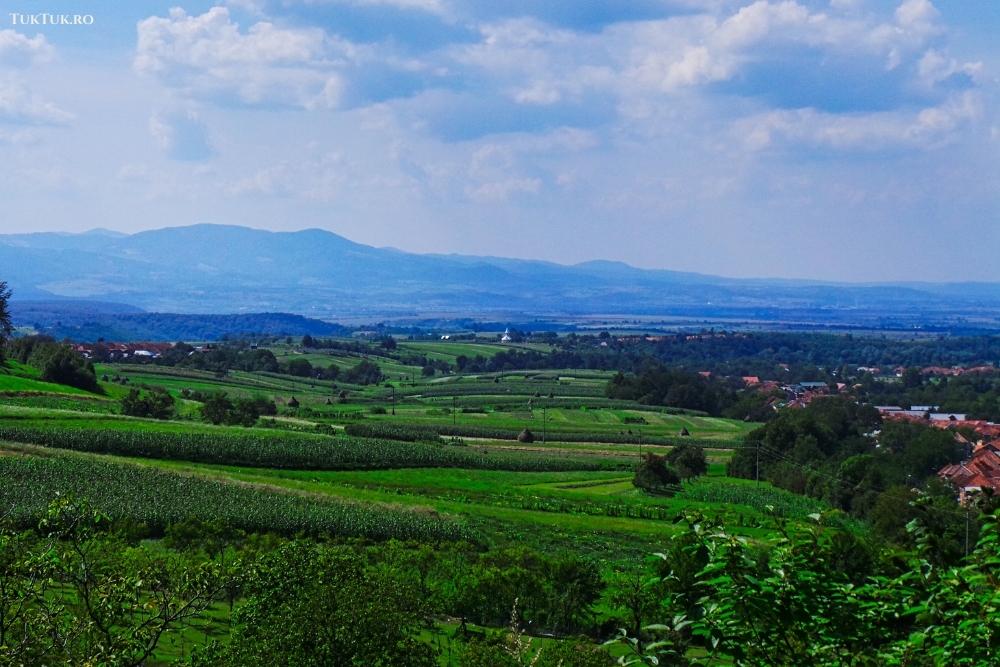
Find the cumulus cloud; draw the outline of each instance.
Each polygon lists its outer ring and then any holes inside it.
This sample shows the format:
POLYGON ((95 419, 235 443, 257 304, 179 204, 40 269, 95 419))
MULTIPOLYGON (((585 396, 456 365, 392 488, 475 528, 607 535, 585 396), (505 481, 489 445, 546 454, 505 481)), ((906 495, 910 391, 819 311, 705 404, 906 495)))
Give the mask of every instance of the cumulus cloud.
MULTIPOLYGON (((898 66, 906 55, 919 50, 929 38, 940 31, 937 11, 929 0, 906 0, 896 10, 891 21, 878 21, 858 18, 851 13, 845 15, 843 3, 834 3, 833 12, 814 10, 794 0, 756 0, 725 16, 704 15, 693 19, 675 19, 640 27, 631 54, 633 64, 630 75, 637 80, 666 92, 731 79, 748 66, 767 58, 769 52, 794 46, 856 56, 866 54, 880 57, 884 67, 891 69, 898 66)), ((787 59, 788 51, 779 51, 787 59)))
POLYGON ((167 17, 151 17, 139 22, 134 68, 139 72, 153 76, 191 96, 250 106, 292 106, 310 109, 331 109, 337 107, 343 87, 342 77, 338 70, 349 53, 349 45, 331 38, 320 28, 283 28, 267 21, 257 22, 244 31, 231 17, 227 7, 214 7, 201 15, 193 16, 178 8, 171 9, 167 17))
POLYGON ((0 30, 0 64, 12 66, 23 66, 51 60, 54 55, 54 49, 42 34, 28 37, 12 29, 0 30))
POLYGON ((921 58, 918 63, 918 74, 922 83, 927 87, 932 87, 940 83, 952 82, 962 79, 969 83, 978 83, 982 77, 984 70, 983 62, 960 62, 935 49, 929 49, 921 58))
POLYGON ((30 125, 64 125, 69 123, 74 119, 74 115, 62 109, 32 92, 24 85, 15 81, 0 82, 0 122, 30 125))
POLYGON ((759 150, 787 144, 802 145, 836 151, 852 151, 873 152, 888 149, 905 148, 930 149, 948 142, 962 126, 978 118, 983 110, 980 94, 968 91, 948 98, 943 104, 913 112, 886 112, 863 114, 829 114, 812 109, 778 110, 764 113, 741 120, 735 124, 735 130, 748 150, 759 150))
POLYGON ((466 192, 470 199, 482 203, 493 203, 506 201, 516 194, 534 194, 540 191, 542 184, 539 178, 505 178, 500 180, 481 183, 467 188, 466 192))
POLYGON ((170 158, 182 161, 200 161, 208 159, 214 153, 208 140, 206 127, 193 111, 157 114, 151 117, 149 125, 150 132, 160 147, 170 158))
POLYGON ((339 195, 349 175, 349 169, 344 160, 342 155, 336 152, 324 152, 293 163, 284 160, 253 171, 230 181, 225 189, 227 193, 235 197, 299 198, 315 202, 333 202, 339 195))

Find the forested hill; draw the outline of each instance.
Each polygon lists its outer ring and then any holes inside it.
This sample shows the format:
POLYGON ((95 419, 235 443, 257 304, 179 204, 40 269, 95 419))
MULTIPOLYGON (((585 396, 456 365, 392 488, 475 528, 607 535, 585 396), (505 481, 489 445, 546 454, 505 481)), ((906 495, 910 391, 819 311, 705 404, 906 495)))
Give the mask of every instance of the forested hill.
POLYGON ((160 313, 148 313, 97 306, 91 311, 85 303, 62 307, 62 302, 41 307, 28 302, 16 302, 12 307, 15 324, 63 340, 91 342, 101 339, 113 341, 145 341, 210 340, 247 335, 336 336, 347 334, 349 330, 339 325, 288 313, 254 313, 219 315, 160 313))
POLYGON ((876 327, 968 326, 972 314, 978 327, 1000 329, 1000 286, 993 284, 841 284, 786 280, 736 279, 673 271, 640 269, 617 262, 595 261, 570 266, 538 261, 451 255, 423 255, 363 245, 321 229, 277 233, 234 226, 196 225, 148 231, 131 235, 38 233, 0 236, 0 265, 17 298, 80 298, 128 303, 150 311, 203 313, 285 311, 332 320, 346 316, 372 318, 429 313, 613 314, 706 316, 876 327))

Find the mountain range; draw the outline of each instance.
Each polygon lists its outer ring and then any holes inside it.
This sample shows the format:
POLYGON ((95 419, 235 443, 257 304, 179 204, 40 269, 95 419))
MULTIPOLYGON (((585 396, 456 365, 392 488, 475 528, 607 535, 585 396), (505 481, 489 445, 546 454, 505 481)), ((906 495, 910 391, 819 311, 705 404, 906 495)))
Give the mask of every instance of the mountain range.
MULTIPOLYGON (((83 234, 39 233, 0 235, 0 279, 9 282, 18 300, 112 302, 154 312, 211 313, 288 312, 317 318, 366 320, 436 316, 496 317, 511 314, 546 318, 608 316, 736 318, 757 321, 792 321, 904 327, 969 325, 990 328, 1000 327, 1000 283, 903 283, 863 284, 774 279, 739 279, 664 270, 643 270, 619 262, 593 261, 569 266, 540 261, 475 256, 418 254, 360 244, 323 229, 277 232, 235 226, 200 224, 146 231, 128 235, 98 229, 83 234)), ((817 261, 835 261, 818 255, 817 261)))

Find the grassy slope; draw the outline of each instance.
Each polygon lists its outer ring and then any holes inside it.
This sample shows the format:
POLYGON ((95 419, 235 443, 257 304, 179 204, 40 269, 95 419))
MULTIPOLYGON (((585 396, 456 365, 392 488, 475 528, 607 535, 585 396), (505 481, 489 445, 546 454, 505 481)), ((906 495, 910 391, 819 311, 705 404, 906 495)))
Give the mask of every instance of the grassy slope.
POLYGON ((32 367, 12 361, 8 361, 0 367, 0 394, 33 393, 57 394, 99 397, 84 390, 44 381, 40 379, 38 370, 32 367))

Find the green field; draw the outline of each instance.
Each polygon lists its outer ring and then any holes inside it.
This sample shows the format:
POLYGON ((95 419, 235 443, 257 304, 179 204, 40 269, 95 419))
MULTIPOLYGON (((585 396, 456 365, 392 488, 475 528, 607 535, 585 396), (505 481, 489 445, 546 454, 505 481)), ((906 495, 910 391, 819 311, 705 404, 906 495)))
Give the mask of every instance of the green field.
MULTIPOLYGON (((9 366, 0 375, 0 504, 18 508, 13 519, 28 526, 57 492, 83 497, 117 521, 144 526, 154 539, 175 522, 192 518, 217 519, 252 533, 323 536, 336 540, 468 541, 483 551, 522 545, 546 553, 571 553, 598 562, 603 576, 635 568, 679 530, 681 518, 692 511, 722 522, 736 535, 763 545, 785 530, 798 530, 822 504, 765 485, 759 486, 723 477, 724 465, 753 424, 603 397, 608 372, 567 369, 422 377, 419 367, 371 353, 389 379, 377 385, 361 386, 274 373, 233 371, 224 374, 152 365, 103 364, 97 367, 103 395, 42 382, 25 366, 9 366), (162 388, 177 398, 197 392, 273 399, 279 414, 261 419, 255 428, 207 425, 200 420, 200 402, 178 399, 177 417, 167 422, 119 415, 119 399, 133 388, 162 388), (647 495, 632 486, 632 472, 641 452, 665 453, 678 440, 708 445, 709 475, 687 483, 672 497, 647 495), (359 425, 386 429, 387 437, 361 437, 344 434, 359 425), (535 442, 518 442, 517 435, 526 428, 535 433, 535 442)), ((206 618, 165 642, 160 660, 186 656, 191 646, 228 631, 228 609, 217 604, 206 618)), ((458 355, 487 356, 511 348, 492 343, 402 341, 397 352, 453 361, 458 355)), ((275 351, 279 359, 304 358, 321 368, 332 363, 348 369, 362 357, 351 353, 299 353, 290 346, 275 351)), ((452 642, 456 623, 444 618, 427 631, 427 642, 452 642)), ((605 600, 597 613, 610 613, 605 600)))

